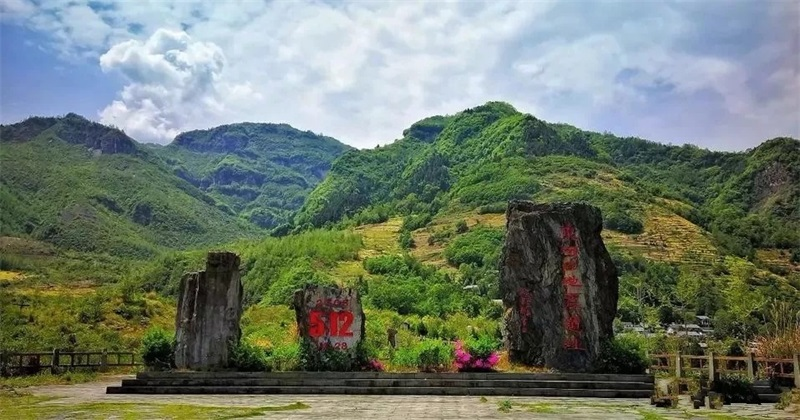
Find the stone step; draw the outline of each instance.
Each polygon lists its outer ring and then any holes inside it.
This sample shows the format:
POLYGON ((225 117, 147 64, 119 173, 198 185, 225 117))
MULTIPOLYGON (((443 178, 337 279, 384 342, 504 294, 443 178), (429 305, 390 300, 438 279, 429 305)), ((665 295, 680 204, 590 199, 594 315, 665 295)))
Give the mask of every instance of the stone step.
POLYGON ((533 396, 566 397, 621 398, 650 398, 652 390, 579 389, 539 388, 502 388, 498 387, 482 388, 458 387, 341 387, 337 386, 329 387, 286 386, 278 387, 267 387, 253 386, 249 387, 235 386, 180 386, 170 387, 148 386, 107 387, 107 394, 339 394, 362 395, 463 395, 486 396, 533 396))
POLYGON ((780 399, 780 394, 759 394, 759 398, 761 403, 777 403, 780 399))
POLYGON ((765 394, 780 394, 781 392, 780 390, 776 390, 772 388, 769 386, 753 386, 753 389, 760 395, 765 394))
POLYGON ((279 387, 289 386, 312 387, 327 387, 331 386, 348 387, 462 387, 485 388, 547 388, 570 389, 620 389, 647 390, 653 388, 653 384, 645 382, 593 381, 526 380, 512 379, 494 380, 473 380, 456 378, 448 379, 347 379, 305 378, 301 379, 293 378, 256 378, 168 379, 125 379, 121 382, 123 387, 134 386, 152 386, 171 387, 194 386, 279 387))
POLYGON ((340 380, 349 379, 430 379, 469 380, 510 380, 553 381, 618 382, 654 383, 654 375, 621 375, 599 374, 563 373, 554 374, 546 373, 479 373, 475 372, 465 373, 397 373, 375 372, 312 372, 296 371, 294 372, 139 372, 136 377, 141 380, 152 380, 167 379, 171 380, 184 379, 202 380, 219 379, 336 379, 340 380))

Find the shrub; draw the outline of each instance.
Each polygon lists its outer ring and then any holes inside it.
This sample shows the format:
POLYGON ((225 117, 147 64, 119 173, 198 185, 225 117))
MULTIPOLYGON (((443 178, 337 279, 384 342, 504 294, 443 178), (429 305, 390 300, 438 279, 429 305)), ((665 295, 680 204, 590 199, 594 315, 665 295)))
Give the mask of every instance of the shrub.
POLYGON ((496 266, 505 235, 503 230, 483 227, 471 229, 473 230, 458 237, 450 243, 444 251, 444 255, 447 261, 452 265, 457 267, 463 264, 473 264, 479 267, 486 265, 492 267, 496 266))
POLYGON ((506 212, 507 207, 507 203, 503 202, 491 204, 481 206, 477 209, 478 214, 502 214, 506 212))
POLYGON ((245 341, 241 341, 236 345, 232 346, 230 362, 231 366, 242 372, 252 372, 267 371, 271 370, 267 352, 261 348, 245 341))
POLYGON ((724 395, 725 403, 746 403, 758 401, 758 397, 752 386, 752 381, 745 376, 737 374, 731 374, 727 375, 720 375, 719 379, 713 382, 711 391, 724 395))
POLYGON ((462 219, 457 222, 455 226, 455 232, 459 234, 467 232, 469 229, 465 220, 462 219))
POLYGON ((758 343, 757 350, 758 356, 765 357, 785 357, 790 358, 800 347, 800 326, 793 328, 788 328, 783 331, 776 332, 766 335, 758 337, 754 341, 758 343))
POLYGON ((424 227, 432 221, 432 215, 428 213, 423 214, 411 215, 404 217, 403 222, 401 227, 401 231, 406 231, 410 232, 424 227))
POLYGON ((643 232, 643 223, 639 220, 636 219, 626 212, 622 211, 611 211, 604 215, 604 228, 610 229, 629 234, 637 234, 643 232))
POLYGON ((423 339, 416 347, 416 352, 418 359, 417 367, 424 372, 432 372, 446 370, 452 361, 452 348, 449 344, 439 340, 423 339))
POLYGON ((601 345, 601 350, 595 363, 597 373, 622 374, 643 374, 649 366, 648 359, 643 349, 635 339, 623 335, 620 335, 607 341, 601 345))
POLYGON ((300 348, 300 366, 303 370, 310 371, 323 371, 346 372, 361 370, 368 365, 366 354, 363 344, 358 346, 355 351, 330 348, 320 351, 312 351, 313 343, 309 340, 305 340, 300 348))
POLYGON ((272 348, 267 358, 271 370, 280 371, 292 371, 299 370, 301 366, 301 355, 300 346, 297 342, 292 344, 276 346, 272 348))
POLYGON ((413 367, 425 372, 431 372, 447 370, 453 359, 453 350, 451 345, 441 340, 426 338, 412 347, 400 348, 395 351, 393 359, 394 364, 405 367, 413 367))
POLYGON ((376 359, 371 359, 363 368, 363 370, 370 371, 379 372, 383 372, 385 369, 384 365, 378 360, 376 359))
POLYGON ((410 249, 415 247, 415 242, 410 232, 411 231, 404 230, 399 233, 398 242, 402 249, 410 249))
POLYGON ((466 343, 460 341, 456 341, 455 346, 455 364, 459 371, 463 372, 470 371, 492 371, 494 367, 499 361, 499 356, 496 351, 500 344, 492 337, 487 335, 482 335, 477 338, 468 339, 466 343))
POLYGON ((174 338, 161 328, 154 327, 147 330, 142 340, 141 355, 144 364, 149 368, 157 370, 164 370, 174 367, 174 338))

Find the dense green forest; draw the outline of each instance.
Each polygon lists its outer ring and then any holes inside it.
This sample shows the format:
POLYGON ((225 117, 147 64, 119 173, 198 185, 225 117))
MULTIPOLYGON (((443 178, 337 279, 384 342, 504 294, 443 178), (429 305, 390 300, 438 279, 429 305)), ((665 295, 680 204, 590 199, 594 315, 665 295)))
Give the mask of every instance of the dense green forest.
POLYGON ((151 146, 151 150, 165 161, 176 175, 188 181, 225 205, 229 211, 240 215, 262 228, 272 228, 289 220, 293 212, 300 208, 308 194, 326 175, 334 158, 352 148, 332 138, 317 135, 309 131, 301 131, 285 124, 269 124, 241 123, 222 126, 208 130, 190 131, 178 135, 172 143, 165 147, 151 146))
POLYGON ((61 118, 31 118, 19 123, 0 127, 0 196, 3 210, 0 216, 0 235, 30 237, 73 250, 143 257, 169 249, 189 248, 205 244, 218 244, 266 234, 263 229, 287 221, 294 210, 301 206, 307 194, 325 175, 333 159, 350 147, 333 139, 298 130, 286 125, 242 123, 180 134, 170 146, 141 145, 118 130, 91 122, 74 113, 61 118))
MULTIPOLYGON (((349 149, 333 140, 282 125, 239 124, 183 134, 167 147, 141 146, 117 131, 70 115, 61 119, 34 118, 0 130, 1 190, 0 286, 2 302, 2 341, 14 349, 35 341, 43 347, 93 348, 105 342, 120 348, 134 347, 149 324, 172 328, 178 282, 183 272, 201 269, 206 250, 225 248, 240 254, 247 311, 242 325, 249 341, 282 353, 296 351, 290 327, 294 321, 287 305, 291 292, 305 283, 336 284, 358 288, 365 300, 368 339, 385 358, 385 328, 399 328, 403 345, 422 345, 425 339, 458 339, 476 328, 495 335, 503 307, 498 305, 498 260, 504 235, 506 200, 520 198, 542 201, 586 201, 603 211, 606 243, 620 271, 619 321, 643 323, 663 333, 662 325, 708 315, 714 319, 714 347, 727 352, 733 341, 743 343, 785 327, 781 313, 796 314, 800 305, 800 141, 778 137, 742 153, 713 152, 693 146, 670 146, 638 139, 584 131, 568 125, 546 123, 497 101, 448 116, 435 116, 412 124, 395 143, 368 150, 349 149)), ((649 346, 675 346, 658 340, 649 346)))
POLYGON ((712 152, 693 146, 668 146, 644 140, 583 131, 565 124, 548 124, 528 114, 522 114, 506 103, 491 102, 452 116, 429 118, 411 125, 402 138, 387 146, 365 151, 351 151, 335 161, 329 176, 313 191, 295 219, 295 229, 327 225, 352 217, 358 222, 385 219, 384 215, 430 213, 456 208, 494 207, 502 209, 506 200, 520 198, 542 201, 586 201, 602 208, 607 228, 633 234, 642 232, 643 206, 661 197, 681 203, 681 215, 712 233, 717 245, 738 256, 752 257, 756 248, 794 249, 800 242, 800 141, 787 138, 771 139, 753 150, 741 153, 712 152), (563 179, 576 176, 583 179, 563 189, 563 179))
POLYGON ((34 118, 0 129, 0 196, 3 202, 0 217, 0 233, 5 236, 24 236, 48 242, 70 250, 142 257, 150 256, 167 249, 186 248, 200 244, 219 243, 258 234, 257 228, 241 220, 213 199, 185 181, 171 174, 158 158, 118 130, 94 123, 71 113, 64 118, 34 118))

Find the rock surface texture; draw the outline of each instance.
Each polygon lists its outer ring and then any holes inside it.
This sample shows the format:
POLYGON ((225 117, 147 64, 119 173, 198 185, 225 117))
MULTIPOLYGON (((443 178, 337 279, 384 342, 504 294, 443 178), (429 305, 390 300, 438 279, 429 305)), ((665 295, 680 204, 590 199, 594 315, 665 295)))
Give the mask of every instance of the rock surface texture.
POLYGON ((618 295, 618 280, 617 271, 601 239, 602 217, 599 209, 590 205, 574 203, 536 204, 529 201, 510 201, 507 210, 507 231, 500 264, 500 290, 505 309, 504 320, 504 333, 510 359, 515 362, 547 367, 566 372, 590 372, 602 341, 613 336, 613 320, 616 314, 618 295))
POLYGON ((325 352, 336 351, 347 354, 351 360, 356 360, 358 347, 364 336, 365 318, 359 295, 356 289, 318 286, 310 285, 295 292, 294 300, 299 336, 309 347, 309 355, 314 361, 311 365, 319 365, 325 352))
POLYGON ((181 281, 176 324, 176 340, 175 359, 176 367, 180 369, 205 370, 215 370, 227 367, 229 356, 229 345, 238 343, 241 336, 240 321, 242 310, 242 297, 243 293, 239 269, 240 259, 236 254, 228 252, 210 252, 207 257, 205 271, 185 274, 181 281))

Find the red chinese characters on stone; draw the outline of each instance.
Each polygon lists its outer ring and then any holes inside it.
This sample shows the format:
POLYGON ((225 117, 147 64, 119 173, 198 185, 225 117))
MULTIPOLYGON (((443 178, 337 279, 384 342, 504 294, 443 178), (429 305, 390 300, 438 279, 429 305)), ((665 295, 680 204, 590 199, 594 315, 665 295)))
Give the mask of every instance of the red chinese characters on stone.
POLYGON ((331 337, 352 337, 353 333, 351 329, 354 317, 351 311, 335 311, 325 312, 317 310, 309 311, 310 320, 309 321, 309 335, 312 337, 321 337, 325 335, 326 327, 326 323, 331 337))
POLYGON ((582 350, 579 337, 575 335, 569 335, 564 339, 563 344, 563 348, 569 350, 582 350))
POLYGON ((581 287, 581 284, 578 278, 573 275, 568 275, 563 278, 562 284, 567 287, 581 287))
POLYGON ((565 308, 568 313, 579 310, 580 300, 579 302, 580 295, 577 293, 566 293, 565 298, 565 308))
POLYGON ((519 288, 517 292, 519 299, 519 314, 521 322, 521 328, 523 333, 527 332, 527 328, 528 320, 531 315, 531 300, 532 302, 530 291, 524 288, 519 288))
POLYGON ((567 241, 575 240, 576 238, 576 234, 574 226, 570 223, 561 226, 561 234, 562 240, 567 241))
POLYGON ((564 246, 560 249, 562 250, 562 255, 570 257, 577 257, 578 253, 578 250, 576 246, 564 246))
POLYGON ((565 321, 565 326, 564 324, 566 330, 572 332, 581 332, 581 323, 580 318, 577 314, 569 315, 565 321))
POLYGON ((581 346, 580 339, 582 322, 580 316, 581 312, 580 301, 580 294, 582 286, 579 277, 579 254, 577 234, 575 227, 571 224, 567 223, 561 227, 561 234, 562 240, 561 251, 563 259, 562 264, 563 275, 562 284, 564 288, 564 327, 565 335, 563 343, 563 347, 567 350, 581 350, 581 346))

